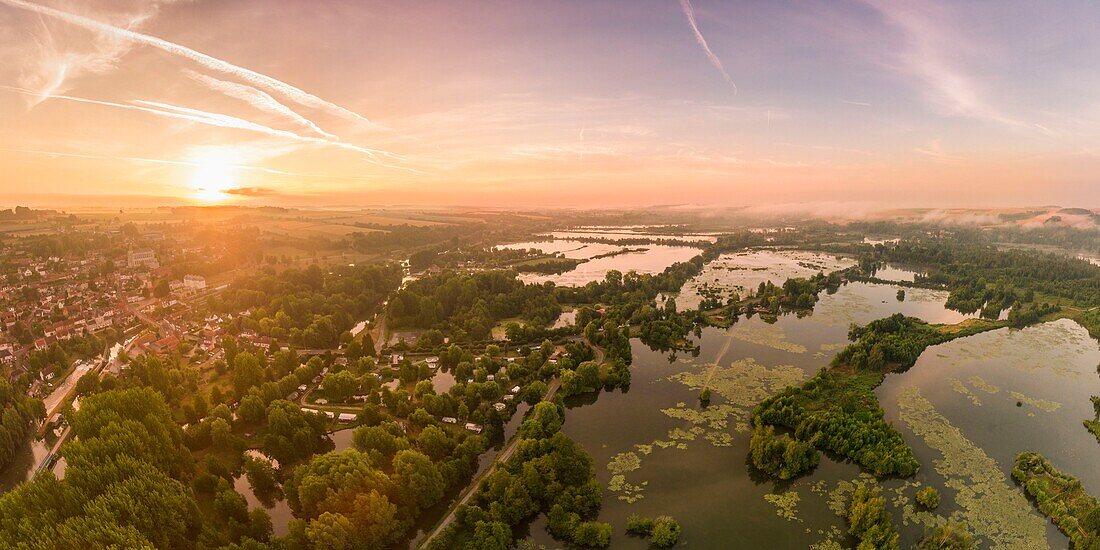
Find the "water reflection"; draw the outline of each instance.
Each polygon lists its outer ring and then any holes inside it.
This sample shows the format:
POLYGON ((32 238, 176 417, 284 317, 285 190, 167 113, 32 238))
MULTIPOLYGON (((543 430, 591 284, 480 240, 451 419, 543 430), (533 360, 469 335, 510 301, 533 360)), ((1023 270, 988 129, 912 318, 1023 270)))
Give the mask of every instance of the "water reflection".
MULTIPOLYGON (((671 358, 634 341, 631 391, 602 394, 593 402, 570 401, 564 431, 592 455, 605 491, 599 520, 613 523, 613 547, 646 548, 646 541, 623 534, 627 515, 673 515, 684 527, 683 543, 705 548, 735 546, 748 548, 805 547, 830 539, 851 547, 845 523, 829 506, 861 476, 858 466, 825 455, 813 473, 788 483, 776 483, 756 477, 747 466, 749 431, 742 423, 754 406, 747 397, 762 389, 777 391, 772 381, 784 376, 805 379, 825 365, 847 342, 848 323, 865 323, 898 312, 935 322, 954 323, 968 317, 943 307, 948 293, 910 288, 904 301, 896 300, 897 285, 852 283, 822 296, 812 316, 785 315, 770 323, 758 318, 742 319, 729 330, 704 329, 698 357, 671 358), (716 389, 709 408, 699 406, 697 383, 714 369, 715 379, 729 382, 724 395, 716 389)), ((957 485, 934 467, 939 456, 909 431, 898 417, 897 389, 916 384, 933 405, 1002 468, 996 475, 1006 477, 1015 453, 1026 448, 1048 453, 1055 464, 1080 477, 1090 491, 1100 494, 1100 470, 1095 468, 1095 440, 1080 424, 1092 415, 1088 394, 1100 391, 1095 369, 1100 357, 1096 342, 1072 322, 1062 321, 1022 331, 997 331, 929 349, 908 373, 888 376, 879 393, 888 418, 912 443, 923 467, 915 478, 880 482, 902 533, 902 547, 916 543, 925 530, 913 515, 913 496, 921 484, 935 486, 944 496, 937 513, 944 517, 967 512, 955 500, 957 485), (953 388, 950 379, 958 378, 983 401, 980 407, 953 388), (1012 391, 1031 399, 1018 409, 1012 391), (988 394, 991 385, 998 385, 1000 394, 988 394), (1048 413, 1051 401, 1062 405, 1048 413)), ((530 540, 556 547, 541 516, 528 527, 530 540)), ((1066 547, 1066 538, 1044 522, 1040 532, 1051 545, 1066 547)), ((1035 516, 1025 499, 1019 517, 1035 516)), ((1017 502, 1014 496, 999 502, 1017 502)))

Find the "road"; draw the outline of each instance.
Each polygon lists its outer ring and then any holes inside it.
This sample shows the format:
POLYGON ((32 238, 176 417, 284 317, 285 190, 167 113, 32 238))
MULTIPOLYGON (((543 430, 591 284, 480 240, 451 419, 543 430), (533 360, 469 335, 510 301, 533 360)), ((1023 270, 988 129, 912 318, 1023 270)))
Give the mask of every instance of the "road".
MULTIPOLYGON (((497 465, 507 460, 514 452, 520 440, 518 430, 507 443, 505 447, 495 458, 492 464, 482 472, 480 476, 473 481, 459 499, 453 504, 445 517, 416 547, 425 548, 435 536, 441 532, 455 520, 457 509, 468 502, 477 491, 482 483, 497 465)), ((549 386, 543 401, 551 401, 560 386, 560 379, 555 379, 549 386)))

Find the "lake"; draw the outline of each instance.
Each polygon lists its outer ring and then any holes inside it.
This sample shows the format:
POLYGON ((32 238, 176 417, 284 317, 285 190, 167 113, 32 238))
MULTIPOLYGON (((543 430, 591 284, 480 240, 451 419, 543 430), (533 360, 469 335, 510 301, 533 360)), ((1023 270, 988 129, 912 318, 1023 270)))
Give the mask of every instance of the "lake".
MULTIPOLYGON (((787 385, 800 383, 826 364, 846 342, 847 327, 899 312, 934 322, 954 323, 969 317, 943 308, 947 292, 908 288, 905 301, 896 300, 897 285, 851 283, 832 294, 823 294, 812 316, 785 315, 773 323, 743 318, 729 330, 704 329, 698 356, 661 354, 633 340, 632 383, 628 391, 571 398, 563 430, 591 453, 605 491, 599 520, 613 523, 613 548, 647 548, 647 541, 624 535, 627 515, 673 515, 683 526, 682 544, 695 547, 802 548, 829 540, 852 546, 844 519, 836 513, 855 482, 869 480, 856 465, 824 456, 814 472, 790 482, 776 483, 754 474, 748 466, 749 420, 754 404, 787 385), (713 367, 711 406, 698 405, 699 389, 713 367)), ((939 516, 968 521, 984 546, 1066 548, 1068 540, 1037 513, 1008 476, 1015 454, 1026 449, 1042 452, 1061 468, 1080 477, 1090 491, 1100 494, 1100 469, 1095 468, 1096 440, 1080 424, 1093 413, 1087 396, 1100 391, 1098 344, 1076 323, 1060 321, 1023 330, 1000 330, 929 348, 909 372, 888 375, 878 392, 888 419, 913 447, 923 467, 913 478, 880 482, 902 534, 902 547, 910 547, 939 516), (920 512, 913 505, 916 491, 927 484, 938 488, 944 499, 935 514, 920 512)), ((545 516, 529 525, 529 538, 540 545, 561 546, 545 532, 545 516)))

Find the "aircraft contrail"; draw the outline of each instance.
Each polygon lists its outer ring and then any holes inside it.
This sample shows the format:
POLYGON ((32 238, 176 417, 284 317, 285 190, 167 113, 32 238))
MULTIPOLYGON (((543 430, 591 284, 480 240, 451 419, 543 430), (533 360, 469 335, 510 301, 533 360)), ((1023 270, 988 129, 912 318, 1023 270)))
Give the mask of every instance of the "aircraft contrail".
MULTIPOLYGON (((367 155, 372 163, 385 167, 419 173, 423 172, 412 168, 390 164, 380 160, 379 156, 398 160, 407 160, 399 155, 341 142, 310 136, 305 136, 285 130, 277 129, 229 115, 205 111, 163 103, 141 100, 134 100, 128 103, 120 103, 66 95, 54 94, 48 98, 149 113, 158 116, 183 120, 216 127, 245 130, 295 141, 335 147, 367 155)), ((0 84, 0 88, 22 94, 35 96, 40 95, 33 91, 0 84)))
POLYGON ((278 101, 269 94, 256 88, 234 82, 226 81, 215 78, 187 69, 184 73, 194 80, 215 91, 225 95, 245 102, 260 110, 276 114, 329 139, 339 140, 338 136, 325 131, 312 121, 278 101))
MULTIPOLYGON (((697 41, 704 51, 711 63, 721 74, 724 79, 732 88, 735 95, 738 90, 736 85, 726 71, 721 61, 717 56, 709 47, 704 37, 698 27, 695 19, 694 10, 689 0, 680 0, 680 4, 683 12, 688 21, 697 41)), ((12 1, 10 0, 0 0, 1 1, 12 1)))
POLYGON ((121 28, 86 17, 23 0, 0 0, 0 4, 31 11, 43 15, 55 18, 92 31, 103 33, 153 47, 168 53, 189 59, 209 69, 231 75, 259 88, 280 94, 304 106, 323 110, 349 120, 370 124, 377 127, 382 127, 355 112, 320 98, 305 91, 267 75, 250 70, 181 45, 149 35, 121 28))

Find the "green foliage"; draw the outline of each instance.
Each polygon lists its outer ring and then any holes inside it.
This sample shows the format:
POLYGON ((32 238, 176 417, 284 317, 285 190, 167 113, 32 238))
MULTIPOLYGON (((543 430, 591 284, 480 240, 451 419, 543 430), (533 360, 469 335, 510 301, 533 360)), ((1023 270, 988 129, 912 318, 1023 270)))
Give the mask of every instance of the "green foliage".
MULTIPOLYGON (((324 270, 315 264, 303 269, 290 269, 274 274, 261 273, 239 279, 223 292, 208 299, 212 312, 237 313, 243 310, 252 310, 252 315, 238 318, 231 327, 236 332, 247 330, 307 348, 335 347, 338 343, 340 335, 352 328, 356 320, 364 318, 376 311, 387 295, 399 286, 402 276, 401 268, 397 263, 378 266, 336 266, 324 270)), ((231 365, 234 359, 227 350, 226 359, 231 365)))
POLYGON ((750 454, 753 464, 756 468, 782 480, 789 480, 808 471, 817 465, 819 461, 819 453, 815 448, 813 442, 806 442, 791 438, 785 434, 777 437, 772 426, 757 426, 754 430, 750 443, 750 454))
POLYGON ((537 285, 526 285, 517 279, 514 271, 488 271, 472 273, 445 272, 437 276, 427 277, 412 282, 399 292, 390 303, 388 315, 392 327, 446 328, 453 340, 464 341, 489 339, 491 328, 503 319, 519 316, 535 326, 546 326, 561 314, 561 307, 548 287, 537 285))
POLYGON ((263 449, 266 454, 278 460, 281 465, 291 464, 309 457, 321 447, 325 431, 325 420, 318 414, 304 412, 296 404, 283 400, 276 400, 269 405, 266 414, 268 421, 268 430, 263 441, 263 449))
POLYGON ((795 436, 802 441, 814 440, 819 447, 850 458, 877 475, 894 475, 909 476, 916 472, 919 465, 900 433, 884 420, 883 413, 872 390, 881 382, 881 374, 869 372, 855 373, 824 369, 800 387, 790 387, 763 401, 753 411, 753 423, 784 426, 795 430, 795 436))
POLYGON ((40 475, 0 498, 0 547, 67 548, 94 547, 176 547, 183 541, 194 541, 199 534, 200 520, 198 508, 188 484, 190 472, 190 455, 182 443, 182 435, 161 395, 148 388, 109 391, 86 397, 72 421, 75 439, 61 451, 67 461, 66 478, 58 481, 50 474, 40 475))
POLYGON ((872 550, 895 549, 899 548, 899 535, 890 515, 887 511, 885 505, 885 500, 877 486, 864 483, 857 486, 849 504, 847 514, 847 519, 849 526, 849 533, 859 540, 856 550, 872 550))
POLYGON ((0 380, 0 409, 4 410, 0 418, 0 469, 7 465, 15 455, 19 447, 22 443, 33 430, 35 422, 43 419, 46 411, 41 401, 18 392, 5 380, 0 380))
POLYGON ((595 478, 595 468, 592 460, 582 448, 559 431, 564 412, 552 403, 542 402, 534 407, 520 429, 520 440, 513 455, 490 473, 467 505, 459 508, 456 520, 431 541, 429 549, 458 548, 509 547, 512 543, 512 528, 541 512, 548 514, 548 530, 557 538, 580 546, 605 547, 610 539, 610 525, 584 521, 596 514, 599 508, 602 490, 595 478))
POLYGON ((823 369, 800 387, 790 387, 760 403, 753 412, 754 423, 784 426, 794 430, 797 439, 814 442, 819 447, 850 458, 878 476, 894 475, 911 476, 918 470, 919 464, 901 434, 886 421, 873 389, 883 380, 883 372, 911 367, 926 347, 1000 326, 987 322, 948 327, 930 325, 918 319, 896 314, 872 322, 864 327, 853 325, 848 333, 852 343, 837 354, 829 368, 823 369))
POLYGON ((926 531, 917 546, 918 550, 970 550, 977 547, 965 525, 949 522, 926 531))
POLYGON ((1086 492, 1078 479, 1061 471, 1039 454, 1031 452, 1022 452, 1016 458, 1012 472, 1012 477, 1021 484, 1027 495, 1031 497, 1040 511, 1047 516, 1069 537, 1075 548, 1090 549, 1100 547, 1100 501, 1086 492))
POLYGON ((941 499, 939 492, 933 487, 929 486, 919 490, 916 494, 916 502, 928 510, 934 510, 939 506, 941 499))
POLYGON ((648 537, 652 546, 658 548, 667 548, 677 545, 681 532, 681 527, 677 521, 669 516, 659 516, 655 518, 643 517, 632 513, 627 519, 627 525, 626 530, 627 534, 640 537, 648 537))

